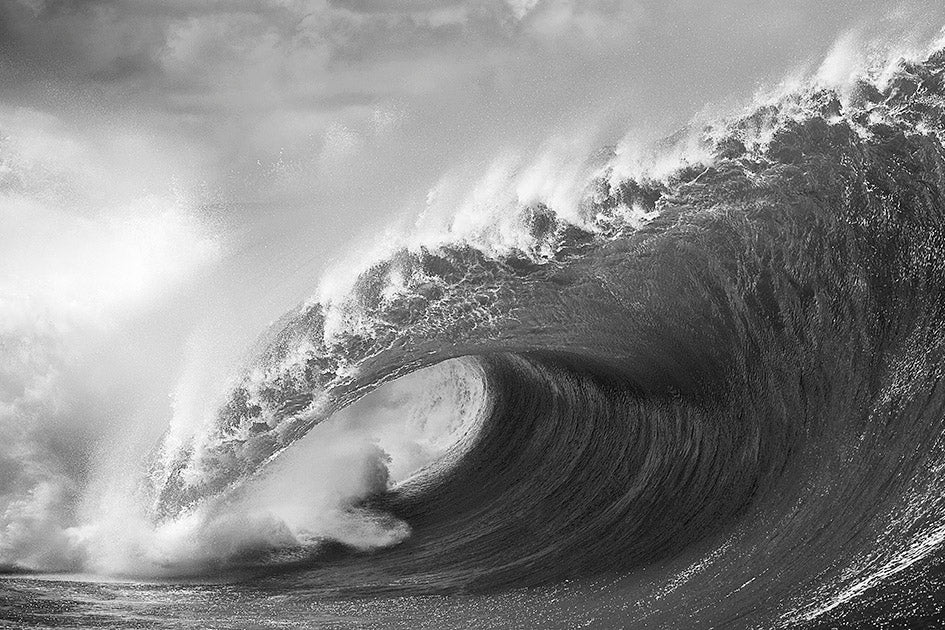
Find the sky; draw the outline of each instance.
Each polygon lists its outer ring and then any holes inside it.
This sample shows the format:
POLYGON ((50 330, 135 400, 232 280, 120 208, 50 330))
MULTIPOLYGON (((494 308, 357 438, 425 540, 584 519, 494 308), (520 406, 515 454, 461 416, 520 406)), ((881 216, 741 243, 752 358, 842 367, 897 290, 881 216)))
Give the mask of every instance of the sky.
MULTIPOLYGON (((932 33, 945 22, 945 9, 937 1, 895 5, 885 1, 753 1, 478 0, 469 2, 421 0, 215 0, 7 0, 0 10, 0 103, 50 117, 85 144, 123 133, 134 147, 101 147, 148 163, 147 173, 136 173, 135 185, 159 188, 174 185, 198 191, 205 201, 300 205, 318 222, 318 246, 336 249, 367 225, 376 228, 388 216, 416 203, 449 170, 474 168, 508 151, 535 155, 551 138, 569 138, 574 151, 615 143, 627 133, 649 136, 670 132, 700 110, 744 100, 756 88, 821 60, 835 40, 850 30, 932 33)), ((222 220, 246 221, 246 215, 231 207, 222 220)))

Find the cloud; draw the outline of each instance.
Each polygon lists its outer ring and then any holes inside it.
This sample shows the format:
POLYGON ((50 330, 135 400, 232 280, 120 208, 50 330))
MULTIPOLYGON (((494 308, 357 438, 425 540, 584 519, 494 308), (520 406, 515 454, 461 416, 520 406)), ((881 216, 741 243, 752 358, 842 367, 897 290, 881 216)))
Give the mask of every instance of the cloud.
POLYGON ((13 63, 14 77, 18 81, 43 80, 50 78, 111 82, 150 74, 159 71, 157 57, 163 43, 164 21, 129 20, 126 6, 118 0, 86 0, 79 2, 17 2, 0 6, 0 22, 2 26, 2 52, 13 63))
POLYGON ((179 0, 144 2, 129 0, 22 0, 0 7, 0 22, 4 29, 3 48, 16 67, 29 69, 17 77, 24 81, 36 74, 74 80, 108 83, 147 78, 169 87, 196 83, 205 87, 240 76, 240 69, 259 63, 267 54, 278 55, 284 70, 298 74, 300 64, 306 64, 308 78, 316 78, 329 62, 348 64, 387 58, 439 53, 453 45, 514 45, 516 40, 534 33, 565 29, 572 22, 580 33, 593 35, 592 30, 622 19, 626 14, 613 2, 574 3, 557 0, 483 0, 439 2, 428 0, 342 0, 303 2, 281 2, 276 0, 188 3, 179 0), (515 24, 527 17, 533 20, 532 29, 520 29, 515 24))
POLYGON ((521 17, 527 17, 527 32, 533 35, 556 38, 564 35, 577 40, 583 45, 590 44, 599 44, 627 34, 638 27, 644 15, 642 5, 636 2, 615 2, 611 0, 580 1, 576 0, 546 0, 540 3, 523 0, 518 2, 509 2, 521 17))
POLYGON ((507 0, 507 3, 513 14, 519 21, 535 8, 535 6, 539 4, 540 0, 507 0))
POLYGON ((459 7, 468 4, 462 0, 331 0, 330 5, 360 13, 405 13, 428 12, 444 8, 459 7))

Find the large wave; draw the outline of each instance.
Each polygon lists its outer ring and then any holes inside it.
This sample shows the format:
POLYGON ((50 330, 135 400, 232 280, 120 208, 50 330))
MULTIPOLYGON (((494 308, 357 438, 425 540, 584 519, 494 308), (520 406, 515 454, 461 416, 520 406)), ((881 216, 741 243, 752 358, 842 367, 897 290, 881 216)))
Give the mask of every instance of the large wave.
POLYGON ((943 442, 945 313, 945 51, 836 84, 815 80, 773 97, 741 116, 679 133, 646 157, 607 149, 572 171, 585 178, 568 209, 540 202, 507 206, 484 227, 397 249, 359 272, 348 286, 302 305, 273 326, 240 377, 205 422, 175 420, 151 462, 143 490, 148 509, 92 531, 56 528, 62 546, 80 544, 92 554, 91 567, 114 573, 195 574, 228 568, 307 571, 301 582, 326 594, 487 592, 581 579, 594 580, 597 621, 660 626, 685 614, 695 627, 735 622, 788 625, 936 613, 923 588, 945 541, 945 446, 943 442), (359 427, 359 418, 386 414, 394 419, 359 427))
MULTIPOLYGON (((905 60, 840 87, 814 82, 777 97, 738 118, 674 137, 659 151, 694 156, 666 173, 629 172, 619 156, 606 160, 586 186, 578 211, 567 219, 541 202, 515 208, 503 219, 517 224, 515 246, 491 250, 474 239, 400 249, 362 272, 342 296, 310 302, 284 317, 205 430, 193 436, 170 435, 153 471, 153 517, 166 523, 233 492, 316 426, 366 393, 405 374, 461 356, 486 376, 486 414, 460 455, 360 504, 409 524, 413 537, 369 559, 378 574, 398 576, 397 591, 490 590, 610 573, 672 610, 742 582, 732 606, 690 608, 702 621, 732 619, 743 602, 768 600, 769 613, 791 624, 825 615, 918 562, 937 557, 945 532, 945 454, 942 441, 945 299, 945 51, 917 61, 905 60), (669 561, 692 557, 688 571, 658 579, 669 561), (698 572, 716 584, 686 588, 698 572)), ((349 567, 360 578, 337 587, 359 592, 382 587, 349 567)))

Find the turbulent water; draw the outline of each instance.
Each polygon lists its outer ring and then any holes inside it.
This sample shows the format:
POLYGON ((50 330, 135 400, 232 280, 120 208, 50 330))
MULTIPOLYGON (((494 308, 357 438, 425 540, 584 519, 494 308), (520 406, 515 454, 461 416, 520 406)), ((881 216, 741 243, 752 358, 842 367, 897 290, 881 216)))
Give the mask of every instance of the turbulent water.
POLYGON ((169 625, 359 627, 892 627, 945 625, 942 543, 945 539, 945 129, 945 51, 903 62, 841 87, 811 83, 779 94, 741 116, 678 134, 653 154, 682 156, 668 173, 655 174, 602 153, 573 219, 540 204, 516 209, 517 245, 491 249, 475 239, 404 248, 362 270, 350 287, 288 313, 266 336, 256 357, 199 432, 173 427, 151 463, 143 490, 151 523, 166 531, 194 519, 212 522, 216 547, 180 572, 200 584, 65 582, 49 596, 49 581, 23 577, 2 582, 0 616, 9 625, 169 625), (353 462, 336 481, 360 480, 337 504, 332 527, 259 522, 225 516, 291 456, 353 462), (385 452, 330 453, 310 444, 324 427, 355 421, 343 414, 405 381, 400 395, 413 397, 412 428, 430 439, 400 475, 385 466, 385 452))

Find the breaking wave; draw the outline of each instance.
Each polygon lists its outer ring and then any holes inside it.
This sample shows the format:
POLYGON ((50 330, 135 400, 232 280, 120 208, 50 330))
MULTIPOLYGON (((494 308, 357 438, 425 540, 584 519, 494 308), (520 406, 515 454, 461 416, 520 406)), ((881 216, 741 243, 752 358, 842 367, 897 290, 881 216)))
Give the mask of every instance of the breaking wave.
MULTIPOLYGON (((729 622, 751 613, 769 625, 877 617, 874 592, 934 563, 945 537, 945 445, 941 436, 945 404, 945 51, 834 86, 813 80, 722 123, 681 132, 653 153, 674 156, 672 169, 645 169, 648 158, 608 150, 590 161, 578 204, 569 214, 543 203, 514 205, 488 226, 432 244, 411 244, 368 266, 345 288, 303 305, 275 324, 242 376, 203 425, 177 424, 168 433, 149 470, 144 518, 164 536, 181 529, 192 545, 152 560, 172 574, 229 566, 304 567, 317 587, 336 594, 483 592, 605 576, 600 614, 656 626, 685 612, 696 627, 729 622), (403 429, 357 428, 358 420, 386 409, 413 420, 403 429), (285 472, 292 458, 310 462, 306 477, 285 472), (298 496, 315 504, 296 514, 298 496)), ((919 589, 899 586, 890 591, 895 610, 931 615, 919 589)))

